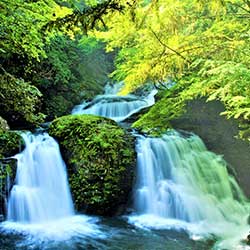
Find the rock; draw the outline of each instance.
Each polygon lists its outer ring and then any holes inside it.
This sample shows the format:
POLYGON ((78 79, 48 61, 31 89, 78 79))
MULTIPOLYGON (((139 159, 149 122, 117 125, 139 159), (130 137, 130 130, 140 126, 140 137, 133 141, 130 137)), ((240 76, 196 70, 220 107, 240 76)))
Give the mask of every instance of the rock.
POLYGON ((11 189, 14 184, 16 174, 17 164, 17 160, 13 158, 3 158, 1 159, 0 160, 0 221, 6 218, 7 214, 7 203, 9 194, 11 189))
POLYGON ((172 126, 176 129, 181 129, 193 132, 201 137, 208 149, 218 154, 223 155, 223 157, 229 164, 229 173, 235 176, 239 184, 247 196, 250 197, 250 184, 249 180, 250 170, 250 146, 249 142, 238 139, 236 137, 239 131, 237 121, 231 119, 227 119, 219 114, 225 110, 223 105, 218 101, 207 102, 203 99, 198 99, 188 103, 186 113, 179 118, 171 122, 172 126))
POLYGON ((89 115, 69 115, 57 119, 52 122, 49 129, 49 134, 57 139, 68 168, 69 180, 75 205, 78 211, 83 211, 91 214, 108 215, 113 215, 124 212, 124 209, 127 203, 128 197, 132 189, 135 166, 135 160, 134 141, 133 137, 111 120, 106 118, 89 115))
POLYGON ((0 214, 0 222, 4 221, 5 220, 4 215, 0 214))
POLYGON ((250 234, 248 235, 247 236, 247 241, 250 246, 250 234))
POLYGON ((13 131, 6 131, 0 130, 0 158, 10 157, 16 154, 21 151, 24 145, 23 139, 22 138, 17 132, 13 131))
POLYGON ((9 126, 6 120, 4 120, 0 115, 0 130, 6 131, 9 130, 9 126))
POLYGON ((24 144, 22 138, 19 134, 14 131, 9 131, 11 130, 5 131, 0 129, 0 217, 5 219, 6 215, 6 208, 7 204, 8 196, 13 185, 15 180, 17 164, 16 159, 10 157, 20 152, 24 144))

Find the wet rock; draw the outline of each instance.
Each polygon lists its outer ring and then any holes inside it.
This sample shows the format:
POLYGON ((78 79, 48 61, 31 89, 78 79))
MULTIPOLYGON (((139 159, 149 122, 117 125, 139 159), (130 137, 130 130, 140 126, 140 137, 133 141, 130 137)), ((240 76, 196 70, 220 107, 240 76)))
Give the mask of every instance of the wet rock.
POLYGON ((6 218, 7 212, 7 201, 12 187, 13 187, 15 179, 17 166, 17 160, 13 158, 4 158, 0 159, 0 221, 6 218))
POLYGON ((106 215, 112 215, 121 214, 124 210, 127 204, 128 198, 133 186, 133 178, 135 170, 135 160, 134 141, 133 137, 120 127, 112 120, 106 118, 90 115, 69 115, 57 119, 52 122, 49 129, 49 134, 57 139, 60 145, 63 156, 67 164, 70 184, 74 200, 75 205, 78 210, 93 214, 106 215))
POLYGON ((201 137, 208 149, 218 154, 223 155, 223 157, 229 164, 229 173, 235 176, 239 184, 247 196, 250 197, 250 184, 249 180, 250 170, 250 146, 249 142, 236 138, 239 132, 237 120, 227 119, 219 114, 225 110, 221 102, 217 101, 207 102, 203 99, 198 99, 188 103, 186 113, 178 119, 171 122, 171 123, 175 129, 181 129, 193 132, 201 137))

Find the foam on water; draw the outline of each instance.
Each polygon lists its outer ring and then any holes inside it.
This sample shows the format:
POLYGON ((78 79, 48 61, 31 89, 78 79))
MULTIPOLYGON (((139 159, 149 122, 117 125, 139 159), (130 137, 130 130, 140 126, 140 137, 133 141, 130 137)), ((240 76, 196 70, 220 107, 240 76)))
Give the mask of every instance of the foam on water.
POLYGON ((215 237, 218 241, 214 249, 235 249, 237 247, 249 249, 249 247, 239 243, 241 239, 245 239, 248 234, 249 226, 247 223, 250 207, 248 202, 233 177, 228 174, 226 163, 220 156, 208 151, 202 141, 197 135, 190 134, 187 138, 176 132, 172 131, 161 138, 154 138, 138 136, 136 148, 137 152, 137 181, 134 194, 136 213, 128 218, 129 222, 139 227, 151 229, 164 229, 185 230, 189 233, 191 238, 198 239, 205 237, 215 237))
POLYGON ((120 122, 126 119, 132 115, 132 114, 136 113, 142 109, 154 105, 155 101, 154 97, 158 90, 153 90, 146 96, 142 97, 134 95, 119 96, 118 93, 121 87, 121 84, 116 84, 112 87, 109 85, 106 86, 105 92, 103 95, 99 95, 90 102, 84 102, 80 105, 77 106, 73 109, 72 114, 91 114, 106 117, 115 120, 116 122, 120 122))
POLYGON ((21 234, 26 235, 32 239, 44 241, 48 240, 61 241, 65 241, 70 239, 73 237, 82 236, 101 237, 105 237, 105 234, 101 232, 99 227, 97 224, 98 220, 97 218, 83 215, 76 215, 74 216, 46 222, 42 223, 37 223, 31 224, 6 221, 7 222, 2 223, 1 227, 1 231, 6 233, 10 233, 21 234))
POLYGON ((1 233, 21 235, 25 236, 24 244, 38 245, 43 242, 50 241, 66 241, 76 237, 97 237, 99 238, 104 237, 97 224, 98 218, 81 215, 75 215, 73 204, 69 188, 67 177, 66 167, 60 153, 59 147, 56 141, 46 133, 36 135, 29 133, 22 133, 25 144, 25 149, 19 154, 14 157, 17 159, 17 167, 16 182, 11 191, 8 206, 8 221, 2 223, 0 229, 1 233))

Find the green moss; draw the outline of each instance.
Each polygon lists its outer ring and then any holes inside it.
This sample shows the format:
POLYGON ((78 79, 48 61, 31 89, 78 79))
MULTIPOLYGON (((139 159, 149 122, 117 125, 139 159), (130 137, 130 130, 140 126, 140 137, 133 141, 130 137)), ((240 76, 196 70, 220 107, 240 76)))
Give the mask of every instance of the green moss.
POLYGON ((31 126, 36 125, 44 121, 44 114, 40 113, 39 111, 41 103, 40 102, 40 98, 42 97, 42 93, 34 86, 27 82, 21 79, 15 77, 7 73, 0 74, 0 116, 7 120, 10 126, 15 127, 27 125, 31 126))
POLYGON ((0 115, 0 131, 5 131, 9 130, 9 126, 6 120, 4 120, 0 115))
POLYGON ((22 144, 22 139, 20 135, 14 131, 4 130, 0 127, 0 214, 5 214, 5 210, 4 206, 6 205, 5 202, 8 196, 10 189, 14 182, 16 173, 16 169, 17 165, 16 163, 16 159, 10 158, 8 158, 18 153, 22 144), (9 184, 7 186, 7 176, 8 178, 8 182, 9 184))
POLYGON ((0 194, 4 195, 2 193, 7 191, 6 188, 6 181, 7 176, 9 177, 11 181, 10 183, 13 183, 15 176, 16 172, 17 160, 12 158, 7 158, 9 159, 0 159, 0 194))
POLYGON ((14 155, 20 151, 20 148, 23 142, 21 137, 17 132, 13 131, 5 131, 1 129, 0 130, 0 158, 13 156, 14 155))
POLYGON ((107 215, 111 215, 117 212, 118 208, 127 201, 128 195, 131 190, 132 185, 135 161, 135 155, 133 147, 133 138, 121 128, 112 120, 100 117, 89 115, 69 115, 54 120, 50 126, 49 133, 59 141, 63 154, 68 166, 69 178, 70 183, 77 210, 84 210, 89 213, 107 215))

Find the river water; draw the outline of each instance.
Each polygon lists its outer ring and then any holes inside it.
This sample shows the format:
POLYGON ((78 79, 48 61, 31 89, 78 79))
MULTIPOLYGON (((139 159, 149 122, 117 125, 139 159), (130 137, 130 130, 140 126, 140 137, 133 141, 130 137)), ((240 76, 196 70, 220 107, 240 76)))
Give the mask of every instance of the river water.
POLYGON ((2 226, 0 237, 0 250, 11 250, 15 249, 20 250, 40 250, 44 249, 49 250, 131 250, 190 250, 204 250, 211 249, 214 240, 194 240, 190 239, 188 234, 183 230, 148 230, 136 227, 128 223, 126 218, 103 218, 87 217, 80 215, 75 222, 71 220, 67 221, 63 220, 61 226, 58 221, 52 225, 46 224, 42 225, 22 226, 22 228, 18 227, 13 231, 14 226, 7 223, 2 226))
MULTIPOLYGON (((0 224, 0 249, 5 250, 21 249, 46 250, 84 250, 192 250, 224 249, 232 250, 250 248, 240 241, 245 238, 249 229, 247 222, 250 206, 234 179, 228 174, 225 161, 220 157, 208 151, 199 137, 189 133, 181 134, 175 131, 170 131, 160 138, 155 138, 137 135, 136 149, 137 153, 137 177, 134 189, 133 200, 128 214, 121 217, 106 218, 88 216, 74 212, 71 196, 69 190, 65 165, 61 157, 58 145, 55 140, 45 133, 37 135, 23 134, 26 145, 25 150, 16 156, 18 164, 16 183, 11 192, 8 207, 8 220, 0 224)), ((154 90, 142 97, 133 96, 119 97, 115 89, 108 87, 104 95, 96 97, 92 102, 84 103, 75 108, 73 113, 96 114, 110 118, 120 122, 141 109, 153 105, 156 91, 154 90)))

